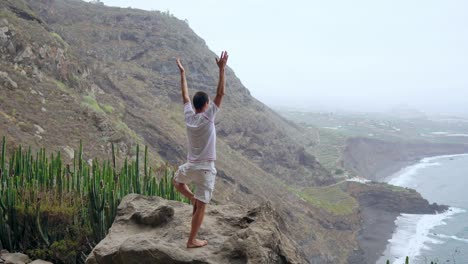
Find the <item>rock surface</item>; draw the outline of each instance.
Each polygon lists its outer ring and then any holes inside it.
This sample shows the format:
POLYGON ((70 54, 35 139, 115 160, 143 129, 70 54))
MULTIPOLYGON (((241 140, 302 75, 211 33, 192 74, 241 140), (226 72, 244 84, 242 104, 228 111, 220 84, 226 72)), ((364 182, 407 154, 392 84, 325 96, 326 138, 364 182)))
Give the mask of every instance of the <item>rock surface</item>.
POLYGON ((1 256, 2 260, 4 260, 4 262, 2 263, 9 264, 23 264, 31 262, 30 258, 26 255, 21 253, 2 253, 1 256))
POLYGON ((9 264, 27 264, 25 263, 34 264, 54 264, 51 262, 45 261, 40 259, 32 261, 31 260, 28 256, 22 253, 17 252, 15 253, 10 253, 6 250, 2 250, 0 254, 0 263, 9 264))
POLYGON ((161 198, 132 194, 125 197, 119 206, 116 218, 107 236, 96 246, 88 257, 86 264, 154 263, 309 263, 297 249, 299 247, 289 238, 284 222, 277 212, 267 203, 248 211, 239 205, 209 205, 198 237, 209 240, 208 245, 202 248, 192 249, 187 249, 186 244, 190 228, 192 209, 191 205, 178 202, 165 200, 161 198))
POLYGON ((10 78, 8 74, 8 73, 0 71, 0 81, 3 82, 3 85, 10 89, 14 89, 18 88, 18 87, 17 83, 10 78))

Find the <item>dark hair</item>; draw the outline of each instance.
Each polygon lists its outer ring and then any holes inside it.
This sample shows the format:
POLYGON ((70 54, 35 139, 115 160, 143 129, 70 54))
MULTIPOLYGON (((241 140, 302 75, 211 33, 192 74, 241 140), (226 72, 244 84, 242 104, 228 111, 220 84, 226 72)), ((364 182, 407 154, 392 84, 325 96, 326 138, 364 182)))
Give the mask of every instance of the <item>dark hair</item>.
POLYGON ((207 102, 209 102, 209 98, 207 94, 205 92, 199 91, 193 96, 193 104, 196 110, 200 110, 204 107, 207 102))

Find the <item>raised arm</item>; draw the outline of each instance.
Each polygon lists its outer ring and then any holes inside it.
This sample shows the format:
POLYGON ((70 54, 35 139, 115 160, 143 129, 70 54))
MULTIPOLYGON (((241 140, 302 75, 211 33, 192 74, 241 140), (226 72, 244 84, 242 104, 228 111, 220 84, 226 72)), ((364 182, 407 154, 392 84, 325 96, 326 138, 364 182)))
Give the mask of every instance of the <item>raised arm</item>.
POLYGON ((225 67, 227 63, 228 57, 228 53, 224 50, 221 54, 220 59, 216 58, 216 62, 219 68, 219 80, 217 88, 216 96, 214 100, 214 104, 215 103, 217 107, 220 107, 224 94, 225 82, 225 67))
POLYGON ((181 87, 183 102, 185 104, 188 102, 190 102, 190 98, 188 92, 188 88, 185 74, 185 70, 183 67, 179 58, 176 59, 176 60, 178 68, 179 68, 181 77, 181 87))

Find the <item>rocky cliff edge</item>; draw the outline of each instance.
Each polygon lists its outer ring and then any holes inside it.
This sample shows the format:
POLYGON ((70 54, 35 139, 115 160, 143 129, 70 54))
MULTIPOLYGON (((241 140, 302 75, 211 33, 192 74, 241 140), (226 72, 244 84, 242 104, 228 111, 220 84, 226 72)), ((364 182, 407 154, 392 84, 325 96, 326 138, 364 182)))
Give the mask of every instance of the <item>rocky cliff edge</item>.
POLYGON ((267 203, 250 210, 234 204, 224 205, 208 205, 204 221, 199 232, 199 237, 209 240, 209 244, 203 248, 191 249, 186 249, 186 241, 189 235, 192 210, 192 205, 167 200, 157 197, 148 197, 140 195, 132 194, 124 198, 118 208, 117 216, 107 236, 93 250, 88 257, 86 264, 123 263, 127 264, 136 263, 140 264, 149 263, 293 263, 308 263, 302 255, 294 241, 289 238, 284 222, 277 212, 267 203))

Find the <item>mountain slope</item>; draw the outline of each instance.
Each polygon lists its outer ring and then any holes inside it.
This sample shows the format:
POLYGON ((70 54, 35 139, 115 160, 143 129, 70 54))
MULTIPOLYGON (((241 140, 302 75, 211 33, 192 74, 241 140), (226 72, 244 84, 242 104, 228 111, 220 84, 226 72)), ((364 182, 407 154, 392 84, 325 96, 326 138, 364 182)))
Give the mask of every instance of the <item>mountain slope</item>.
MULTIPOLYGON (((145 12, 138 10, 112 8, 75 1, 30 1, 29 3, 40 16, 72 49, 72 54, 79 58, 78 65, 79 69, 67 81, 77 80, 84 96, 93 97, 99 105, 104 104, 115 108, 114 112, 105 114, 102 119, 125 123, 135 134, 136 139, 146 143, 159 157, 172 163, 181 163, 185 157, 185 132, 181 116, 181 101, 177 69, 174 64, 174 58, 178 56, 182 58, 187 67, 190 92, 201 90, 213 94, 217 83, 217 70, 214 60, 215 54, 209 50, 205 44, 185 23, 171 16, 157 12, 145 12)), ((326 184, 333 181, 328 174, 301 145, 313 143, 304 138, 300 143, 296 138, 301 138, 302 128, 292 125, 251 96, 230 68, 227 72, 227 94, 225 103, 217 119, 218 134, 221 141, 225 143, 230 150, 235 150, 264 170, 275 175, 285 182, 306 185, 326 184)), ((98 124, 103 134, 112 133, 113 128, 98 124)), ((70 82, 71 89, 77 89, 70 82)), ((226 149, 221 145, 220 152, 226 149)))
MULTIPOLYGON (((70 160, 83 139, 85 159, 97 157, 107 159, 110 155, 112 142, 117 146, 120 163, 127 157, 134 157, 136 144, 149 145, 149 164, 164 162, 176 165, 185 161, 186 151, 185 147, 186 135, 183 120, 178 71, 174 61, 175 57, 181 57, 186 68, 190 93, 200 90, 214 94, 217 81, 217 68, 214 62, 215 54, 209 50, 204 41, 191 30, 186 23, 166 13, 106 7, 74 0, 2 0, 0 7, 0 133, 7 136, 9 150, 20 144, 33 146, 33 150, 43 146, 50 151, 63 151, 70 160)), ((358 239, 362 218, 358 207, 342 208, 342 204, 357 204, 356 200, 338 185, 320 189, 336 181, 309 151, 315 144, 306 129, 284 119, 253 97, 236 76, 231 68, 226 73, 226 97, 222 108, 217 117, 218 177, 214 198, 215 203, 235 202, 249 207, 258 205, 268 199, 285 221, 285 229, 300 247, 310 263, 358 263, 361 255, 358 239)))
MULTIPOLYGON (((183 22, 167 14, 129 9, 111 8, 73 0, 61 1, 48 0, 38 1, 7 0, 0 2, 0 52, 2 59, 0 63, 0 132, 7 137, 9 150, 20 144, 33 146, 33 151, 44 145, 49 151, 63 151, 70 160, 81 139, 84 145, 86 160, 97 156, 106 159, 110 156, 112 142, 117 146, 120 162, 127 156, 135 156, 135 144, 146 144, 149 148, 150 163, 167 162, 176 165, 185 161, 185 129, 183 121, 178 74, 173 58, 180 56, 186 66, 190 91, 203 90, 213 94, 217 83, 217 69, 214 63, 215 54, 209 50, 204 42, 183 22)), ((290 232, 310 259, 326 261, 346 260, 348 250, 352 247, 355 234, 353 230, 342 231, 325 229, 321 225, 334 220, 334 216, 302 200, 294 191, 295 187, 321 185, 335 182, 330 175, 304 147, 313 144, 307 137, 303 129, 285 120, 251 96, 231 69, 227 70, 226 98, 217 118, 218 144, 218 179, 214 201, 221 203, 233 201, 250 207, 269 199, 287 221, 290 232), (338 237, 342 237, 337 246, 333 241, 338 237), (315 215, 320 221, 307 215, 315 215)))

